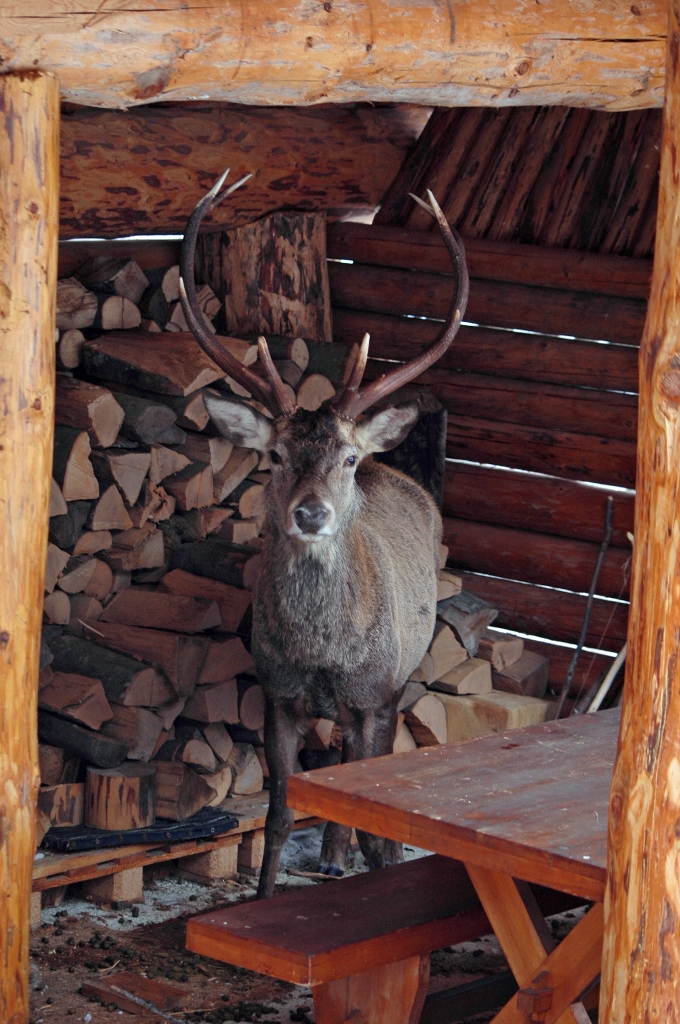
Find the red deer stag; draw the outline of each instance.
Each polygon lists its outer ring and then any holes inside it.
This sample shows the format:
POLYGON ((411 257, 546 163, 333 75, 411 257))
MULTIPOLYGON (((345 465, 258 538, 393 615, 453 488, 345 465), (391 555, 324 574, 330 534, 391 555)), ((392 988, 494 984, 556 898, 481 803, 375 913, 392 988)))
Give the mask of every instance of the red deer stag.
MULTIPOLYGON (((217 429, 236 444, 268 453, 273 468, 266 496, 263 562, 253 610, 252 655, 266 697, 265 752, 270 774, 270 801, 265 830, 265 852, 257 896, 271 896, 282 848, 292 828, 293 812, 286 808, 287 779, 295 767, 299 738, 307 732, 309 719, 323 717, 341 724, 343 762, 390 753, 396 730, 398 702, 406 683, 431 641, 435 621, 441 518, 431 497, 408 477, 366 457, 402 442, 419 414, 416 402, 389 408, 356 422, 361 412, 416 377, 443 355, 456 334, 467 303, 468 277, 462 241, 450 227, 431 193, 425 207, 437 220, 456 273, 456 286, 450 313, 434 343, 418 357, 360 388, 369 350, 366 334, 343 391, 315 412, 296 409, 285 392, 264 338, 258 339, 262 376, 238 363, 206 328, 197 304, 194 277, 195 242, 202 217, 242 182, 219 194, 226 174, 197 206, 187 225, 181 256, 182 302, 188 325, 207 354, 272 413, 271 420, 240 401, 206 393, 206 405, 217 429)), ((324 834, 320 871, 331 875, 343 873, 350 829, 330 823, 324 834)), ((402 858, 401 844, 359 832, 359 844, 370 867, 384 866, 402 858)))

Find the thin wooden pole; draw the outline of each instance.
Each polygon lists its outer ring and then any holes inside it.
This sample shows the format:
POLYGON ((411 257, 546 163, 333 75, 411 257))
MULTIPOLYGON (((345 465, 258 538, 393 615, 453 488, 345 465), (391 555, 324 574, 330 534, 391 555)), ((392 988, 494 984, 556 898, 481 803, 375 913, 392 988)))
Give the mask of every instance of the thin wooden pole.
POLYGON ((658 218, 652 290, 640 356, 640 392, 634 557, 625 695, 610 807, 609 832, 609 871, 605 902, 605 935, 600 1006, 600 1024, 636 1024, 641 1021, 675 1024, 680 1016, 680 650, 680 0, 671 0, 658 218))
POLYGON ((35 71, 0 76, 0 965, 0 1019, 5 1024, 26 1024, 29 1009, 28 972, 31 880, 35 839, 34 822, 36 795, 39 784, 37 757, 37 684, 53 441, 55 350, 54 334, 57 260, 59 87, 56 77, 35 71))

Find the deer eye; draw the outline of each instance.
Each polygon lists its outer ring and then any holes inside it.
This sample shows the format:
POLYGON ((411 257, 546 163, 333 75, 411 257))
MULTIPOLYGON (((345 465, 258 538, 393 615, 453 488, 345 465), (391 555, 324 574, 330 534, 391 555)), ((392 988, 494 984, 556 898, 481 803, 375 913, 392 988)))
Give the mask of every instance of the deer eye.
POLYGON ((356 457, 354 456, 350 456, 346 458, 345 462, 345 466, 354 466, 356 462, 356 457))
POLYGON ((268 454, 269 454, 269 458, 271 463, 278 466, 282 462, 281 457, 276 450, 270 450, 268 454))

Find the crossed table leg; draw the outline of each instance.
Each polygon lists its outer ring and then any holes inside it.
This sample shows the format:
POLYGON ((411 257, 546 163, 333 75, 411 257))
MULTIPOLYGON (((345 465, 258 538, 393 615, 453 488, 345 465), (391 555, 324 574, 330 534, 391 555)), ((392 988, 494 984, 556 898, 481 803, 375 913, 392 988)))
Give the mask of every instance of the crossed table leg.
POLYGON ((520 990, 493 1019, 492 1024, 554 1024, 589 1024, 589 1019, 582 1003, 575 1001, 600 974, 603 934, 603 906, 599 903, 594 905, 557 948, 528 886, 505 873, 465 863, 468 873, 519 986, 520 990))

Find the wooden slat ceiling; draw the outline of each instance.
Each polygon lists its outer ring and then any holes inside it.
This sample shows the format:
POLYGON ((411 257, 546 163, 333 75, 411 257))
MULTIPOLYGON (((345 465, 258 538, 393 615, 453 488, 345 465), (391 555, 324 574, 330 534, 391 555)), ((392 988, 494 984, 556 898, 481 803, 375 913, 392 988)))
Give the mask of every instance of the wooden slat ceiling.
POLYGON ((437 108, 386 195, 375 223, 432 231, 434 222, 407 195, 432 189, 450 221, 456 225, 463 236, 649 258, 653 251, 661 129, 661 110, 612 113, 562 107, 523 107, 519 108, 437 108))

